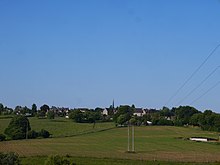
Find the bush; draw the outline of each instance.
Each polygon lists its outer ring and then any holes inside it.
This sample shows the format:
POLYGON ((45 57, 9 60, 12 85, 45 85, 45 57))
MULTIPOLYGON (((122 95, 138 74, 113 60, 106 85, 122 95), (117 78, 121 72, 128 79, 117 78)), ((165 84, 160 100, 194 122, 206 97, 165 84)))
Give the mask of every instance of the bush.
MULTIPOLYGON (((56 156, 49 156, 46 161, 45 164, 46 165, 71 165, 70 161, 66 159, 65 159, 62 157, 58 155, 54 155, 56 156)), ((74 163, 71 164, 74 165, 74 163)))
POLYGON ((40 133, 39 131, 39 136, 45 138, 49 138, 50 136, 50 134, 47 130, 41 129, 40 133))
POLYGON ((157 125, 169 126, 173 126, 173 121, 172 121, 165 119, 162 118, 158 120, 160 121, 157 122, 157 125))
MULTIPOLYGON (((26 133, 19 129, 14 129, 12 130, 11 128, 10 133, 11 134, 8 134, 9 137, 14 140, 23 139, 25 139, 26 134, 24 134, 26 133)), ((6 131, 5 133, 7 133, 6 131)))
POLYGON ((28 132, 28 138, 30 139, 34 139, 38 137, 38 132, 37 132, 33 130, 32 130, 28 132))
POLYGON ((6 137, 4 134, 0 134, 0 141, 5 141, 6 137))
POLYGON ((8 153, 0 153, 0 165, 20 165, 20 163, 19 156, 16 154, 12 152, 8 153))
POLYGON ((55 117, 55 113, 53 111, 49 111, 47 114, 47 118, 50 119, 54 119, 55 117))

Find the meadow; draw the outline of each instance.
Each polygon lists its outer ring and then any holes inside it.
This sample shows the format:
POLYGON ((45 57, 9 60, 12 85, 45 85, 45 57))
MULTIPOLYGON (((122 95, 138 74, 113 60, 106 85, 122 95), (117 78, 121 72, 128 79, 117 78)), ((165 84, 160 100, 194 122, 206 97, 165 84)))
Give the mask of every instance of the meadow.
MULTIPOLYGON (((0 152, 7 152, 12 151, 17 153, 24 158, 22 160, 24 164, 31 161, 33 165, 35 158, 37 162, 45 160, 45 156, 57 154, 65 156, 67 155, 78 164, 102 164, 130 164, 146 164, 146 160, 150 164, 184 164, 207 164, 207 162, 213 162, 209 164, 220 164, 214 162, 220 162, 220 143, 214 142, 206 143, 189 141, 185 139, 193 136, 202 137, 218 138, 218 134, 214 132, 203 131, 198 128, 192 128, 165 126, 147 126, 135 127, 135 153, 127 153, 127 127, 119 128, 114 128, 114 123, 97 123, 95 129, 92 129, 93 124, 78 124, 66 119, 59 118, 54 120, 31 118, 30 121, 32 129, 36 129, 37 130, 43 126, 46 129, 53 133, 52 138, 45 139, 23 140, 10 141, 0 142, 0 152), (193 163, 187 163, 189 162, 195 162, 193 163)), ((0 131, 3 130, 4 124, 6 125, 8 121, 5 119, 1 119, 0 131)))
MULTIPOLYGON (((115 126, 114 123, 110 122, 102 123, 96 123, 94 128, 93 129, 93 124, 87 123, 74 123, 72 120, 59 117, 51 120, 52 119, 39 119, 35 117, 30 117, 29 119, 31 127, 32 130, 39 131, 42 129, 48 130, 51 134, 51 137, 66 137, 73 136, 85 133, 100 131, 100 130, 113 128, 115 126)), ((5 129, 8 125, 11 119, 12 118, 0 118, 0 133, 3 133, 5 129)))

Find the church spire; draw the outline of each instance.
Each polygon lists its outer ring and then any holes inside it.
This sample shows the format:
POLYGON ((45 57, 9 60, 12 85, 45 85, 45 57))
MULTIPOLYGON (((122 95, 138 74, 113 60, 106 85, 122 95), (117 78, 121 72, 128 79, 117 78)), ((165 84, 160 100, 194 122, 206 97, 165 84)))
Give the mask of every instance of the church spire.
POLYGON ((114 109, 114 100, 113 98, 112 108, 114 109))

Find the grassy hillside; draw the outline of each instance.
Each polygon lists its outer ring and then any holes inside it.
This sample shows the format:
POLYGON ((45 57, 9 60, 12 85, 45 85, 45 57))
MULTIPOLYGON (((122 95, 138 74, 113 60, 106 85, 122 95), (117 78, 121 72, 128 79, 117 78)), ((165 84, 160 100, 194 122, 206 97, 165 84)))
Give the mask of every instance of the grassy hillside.
POLYGON ((126 153, 127 145, 127 128, 117 128, 105 131, 93 133, 70 137, 62 138, 39 139, 31 140, 24 140, 1 142, 0 145, 0 152, 5 151, 13 151, 18 153, 23 156, 33 156, 57 154, 63 155, 67 154, 76 157, 87 157, 100 158, 121 159, 144 160, 174 161, 197 162, 220 161, 220 145, 217 143, 200 143, 184 140, 179 137, 204 136, 217 138, 217 134, 212 132, 207 132, 192 128, 172 127, 153 126, 149 127, 135 127, 135 133, 136 137, 135 142, 136 153, 126 153))
POLYGON ((6 127, 7 127, 11 119, 12 118, 0 118, 0 135, 2 132, 3 134, 6 127))
MULTIPOLYGON (((48 119, 40 119, 33 117, 29 118, 29 119, 31 126, 32 129, 38 131, 42 129, 48 130, 52 135, 52 137, 60 137, 73 136, 82 133, 91 132, 114 127, 114 124, 112 123, 96 123, 94 130, 93 128, 93 124, 83 123, 75 123, 69 119, 61 118, 56 118, 52 120, 48 119)), ((11 119, 12 118, 8 118, 4 119, 0 119, 0 133, 3 133, 5 129, 8 125, 11 119)))

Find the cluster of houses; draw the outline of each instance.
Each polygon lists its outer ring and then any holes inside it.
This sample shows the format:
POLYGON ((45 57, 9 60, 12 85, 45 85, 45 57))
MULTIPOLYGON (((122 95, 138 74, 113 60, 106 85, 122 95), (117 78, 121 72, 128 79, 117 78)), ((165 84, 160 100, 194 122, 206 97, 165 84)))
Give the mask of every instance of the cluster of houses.
MULTIPOLYGON (((159 110, 153 109, 149 109, 139 108, 135 108, 133 115, 136 116, 141 117, 145 115, 145 114, 157 112, 159 110)), ((109 108, 105 108, 104 110, 103 108, 102 115, 106 115, 107 117, 109 114, 109 108)), ((113 112, 116 113, 116 111, 113 112)))
MULTIPOLYGON (((75 110, 79 110, 84 113, 87 111, 90 111, 90 109, 86 108, 78 108, 72 109, 63 107, 59 107, 53 106, 45 113, 48 113, 48 111, 52 111, 58 116, 62 116, 66 118, 69 118, 69 115, 70 111, 75 110)), ((141 117, 145 115, 146 114, 158 112, 158 110, 154 109, 135 108, 134 112, 133 113, 134 116, 141 117)), ((115 108, 99 108, 100 112, 102 116, 110 116, 118 112, 117 111, 115 108)), ((26 116, 31 116, 31 113, 25 113, 26 116)), ((16 111, 17 115, 21 113, 20 111, 16 111)), ((151 122, 150 122, 147 124, 151 124, 151 122)), ((22 110, 22 107, 21 108, 22 110)))
MULTIPOLYGON (((62 114, 67 118, 69 118, 68 114, 70 113, 71 109, 62 107, 60 107, 62 108, 53 106, 50 108, 50 112, 51 111, 55 112, 55 114, 62 114)), ((139 108, 135 108, 133 115, 136 116, 141 117, 145 115, 145 114, 157 112, 159 110, 153 109, 149 109, 139 108)), ((100 107, 101 111, 101 115, 106 116, 108 116, 112 114, 112 113, 115 114, 117 112, 116 109, 113 109, 113 113, 111 108, 107 108, 101 109, 100 107)), ((84 113, 85 112, 90 110, 86 108, 76 108, 73 110, 79 110, 84 113)))

